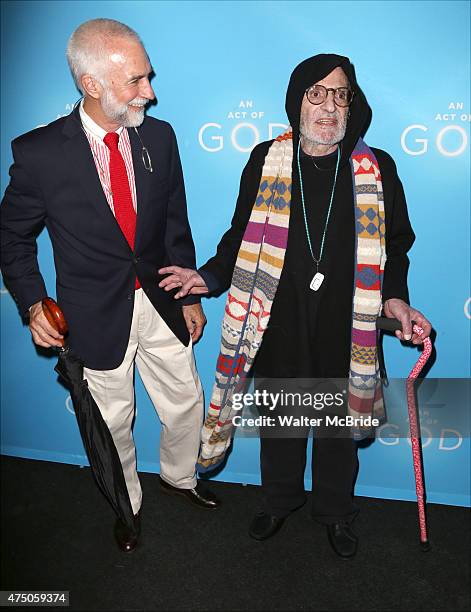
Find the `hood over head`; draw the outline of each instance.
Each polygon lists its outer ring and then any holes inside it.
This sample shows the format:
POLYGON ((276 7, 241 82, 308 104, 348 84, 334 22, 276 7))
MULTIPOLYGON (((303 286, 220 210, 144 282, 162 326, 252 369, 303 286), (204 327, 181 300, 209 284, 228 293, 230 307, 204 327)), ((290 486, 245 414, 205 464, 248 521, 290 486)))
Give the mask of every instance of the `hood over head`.
POLYGON ((285 108, 291 126, 293 130, 293 141, 296 147, 298 146, 301 105, 306 89, 324 78, 337 67, 343 68, 354 94, 352 102, 349 108, 350 112, 345 136, 342 142, 342 154, 341 163, 345 163, 349 158, 359 137, 364 135, 369 125, 371 118, 371 111, 364 94, 357 83, 354 68, 350 61, 347 57, 334 54, 318 54, 301 62, 294 70, 291 75, 287 91, 285 108))

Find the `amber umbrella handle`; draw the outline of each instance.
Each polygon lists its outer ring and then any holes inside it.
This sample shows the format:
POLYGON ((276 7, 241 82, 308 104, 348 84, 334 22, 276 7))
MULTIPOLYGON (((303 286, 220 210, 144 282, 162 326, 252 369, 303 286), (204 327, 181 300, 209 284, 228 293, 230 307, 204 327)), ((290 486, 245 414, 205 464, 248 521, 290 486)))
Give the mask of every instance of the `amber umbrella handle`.
MULTIPOLYGON (((68 333, 68 326, 64 315, 62 311, 56 302, 52 298, 48 297, 42 300, 42 306, 43 312, 47 320, 52 327, 59 333, 64 336, 68 333)), ((60 341, 64 347, 64 340, 60 340, 60 341)))

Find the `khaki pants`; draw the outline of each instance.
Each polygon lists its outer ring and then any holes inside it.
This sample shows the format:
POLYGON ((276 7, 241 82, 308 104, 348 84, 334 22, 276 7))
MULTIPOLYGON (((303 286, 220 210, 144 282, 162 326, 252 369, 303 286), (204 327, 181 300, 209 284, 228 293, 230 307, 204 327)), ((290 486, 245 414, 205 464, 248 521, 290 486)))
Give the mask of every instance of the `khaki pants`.
POLYGON ((123 362, 117 369, 100 371, 84 368, 84 377, 105 421, 109 428, 120 458, 133 510, 136 515, 141 505, 142 492, 136 468, 136 454, 131 428, 135 410, 134 391, 134 361, 137 366, 144 385, 153 403, 162 425, 160 444, 160 472, 163 479, 172 485, 181 488, 192 488, 196 485, 195 466, 199 450, 200 434, 204 411, 203 390, 196 370, 191 341, 187 348, 179 341, 155 309, 141 288, 135 291, 134 308, 129 341, 123 362))

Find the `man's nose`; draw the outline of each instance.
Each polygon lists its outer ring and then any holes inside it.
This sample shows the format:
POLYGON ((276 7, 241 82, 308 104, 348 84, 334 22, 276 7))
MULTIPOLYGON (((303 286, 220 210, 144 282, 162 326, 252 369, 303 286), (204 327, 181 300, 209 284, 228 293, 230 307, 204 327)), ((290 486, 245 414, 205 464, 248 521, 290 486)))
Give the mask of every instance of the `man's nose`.
POLYGON ((140 95, 145 98, 151 100, 155 99, 155 94, 148 78, 144 78, 140 83, 140 95))
POLYGON ((334 100, 335 91, 329 90, 327 92, 327 97, 323 104, 323 108, 329 112, 333 112, 336 110, 336 106, 334 100))

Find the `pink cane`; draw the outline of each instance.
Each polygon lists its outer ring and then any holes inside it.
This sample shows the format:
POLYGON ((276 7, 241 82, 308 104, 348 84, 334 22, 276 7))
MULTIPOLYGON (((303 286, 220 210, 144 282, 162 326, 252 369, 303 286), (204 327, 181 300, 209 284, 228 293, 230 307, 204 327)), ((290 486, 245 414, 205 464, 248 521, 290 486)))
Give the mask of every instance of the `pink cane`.
MULTIPOLYGON (((423 342, 423 350, 421 355, 409 374, 406 383, 408 410, 412 451, 418 506, 418 510, 420 533, 420 543, 421 547, 424 552, 430 550, 430 545, 427 534, 426 518, 425 514, 424 481, 421 454, 421 443, 418 430, 418 425, 414 389, 414 383, 429 358, 432 351, 432 344, 430 338, 425 338, 423 342)), ((401 324, 397 319, 391 319, 384 317, 377 318, 377 328, 389 331, 403 330, 401 324)), ((413 322, 413 331, 420 336, 423 334, 423 329, 413 322)))

